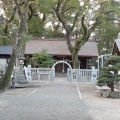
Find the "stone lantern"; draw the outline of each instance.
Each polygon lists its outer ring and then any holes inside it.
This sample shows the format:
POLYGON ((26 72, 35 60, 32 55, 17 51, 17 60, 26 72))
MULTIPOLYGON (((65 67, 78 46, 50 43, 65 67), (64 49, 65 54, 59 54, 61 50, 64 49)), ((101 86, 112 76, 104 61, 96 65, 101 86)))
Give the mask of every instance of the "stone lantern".
MULTIPOLYGON (((19 84, 27 83, 25 73, 24 67, 22 66, 24 66, 24 62, 25 58, 22 56, 20 56, 18 60, 19 69, 17 71, 15 77, 16 77, 16 81, 15 82, 19 84)), ((14 78, 13 81, 13 85, 12 85, 14 88, 14 78)))
POLYGON ((23 69, 25 57, 21 56, 23 57, 19 57, 19 69, 22 70, 23 69))

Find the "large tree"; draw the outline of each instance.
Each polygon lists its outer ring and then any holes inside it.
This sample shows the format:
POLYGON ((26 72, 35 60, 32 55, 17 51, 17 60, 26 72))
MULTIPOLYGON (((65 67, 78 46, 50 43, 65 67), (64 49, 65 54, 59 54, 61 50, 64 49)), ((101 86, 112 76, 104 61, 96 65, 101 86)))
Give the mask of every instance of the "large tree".
MULTIPOLYGON (((13 13, 12 13, 10 18, 13 19, 12 17, 14 17, 15 13, 18 17, 18 23, 19 23, 17 27, 17 31, 15 35, 14 33, 15 37, 15 40, 12 42, 13 46, 12 54, 10 58, 10 60, 7 67, 4 75, 1 82, 0 83, 0 89, 5 90, 5 89, 9 84, 9 83, 13 69, 14 66, 16 61, 16 57, 17 57, 20 51, 20 49, 23 49, 20 47, 22 43, 22 39, 24 35, 27 31, 27 17, 28 13, 27 15, 28 12, 29 0, 25 0, 20 2, 19 0, 13 0, 15 1, 11 1, 11 2, 13 3, 13 13)), ((7 20, 5 20, 9 22, 6 22, 5 29, 3 30, 7 30, 5 32, 8 37, 10 37, 9 31, 10 32, 8 29, 9 28, 8 26, 10 22, 10 19, 9 21, 7 20)), ((10 2, 10 1, 6 1, 3 1, 3 5, 4 3, 5 2, 10 2)))
POLYGON ((111 13, 108 14, 108 18, 107 16, 106 19, 98 26, 97 27, 97 28, 94 33, 95 33, 95 37, 98 44, 98 48, 100 56, 102 54, 110 54, 112 52, 114 41, 118 34, 120 30, 120 12, 119 12, 120 10, 119 5, 120 7, 120 2, 116 1, 115 1, 111 3, 111 9, 112 9, 111 13))
POLYGON ((98 31, 96 31, 96 35, 94 36, 96 36, 96 40, 98 44, 98 48, 99 52, 100 55, 104 54, 108 54, 112 53, 112 52, 114 41, 117 36, 119 32, 120 24, 114 24, 114 21, 106 21, 98 27, 98 31))
POLYGON ((66 37, 68 48, 71 53, 72 57, 73 68, 78 68, 79 66, 78 53, 82 45, 84 45, 85 42, 88 41, 88 40, 92 33, 98 25, 102 23, 106 18, 108 14, 112 12, 109 6, 111 5, 112 0, 109 1, 99 0, 94 1, 90 0, 76 0, 78 1, 70 0, 57 0, 56 4, 52 7, 63 27, 66 32, 66 37), (75 38, 75 45, 72 45, 71 42, 72 38, 77 34, 77 38, 75 38))

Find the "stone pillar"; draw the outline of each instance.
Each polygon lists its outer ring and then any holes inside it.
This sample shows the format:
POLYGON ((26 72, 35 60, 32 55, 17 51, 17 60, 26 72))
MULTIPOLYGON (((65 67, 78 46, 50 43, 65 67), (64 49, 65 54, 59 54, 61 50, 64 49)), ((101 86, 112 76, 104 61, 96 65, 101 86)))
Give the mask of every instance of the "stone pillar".
POLYGON ((94 66, 92 66, 92 70, 91 79, 90 81, 93 83, 97 83, 97 71, 94 66))
POLYGON ((71 74, 72 75, 71 78, 72 78, 71 81, 72 82, 78 81, 78 73, 77 69, 73 70, 72 69, 71 74))
MULTIPOLYGON (((64 63, 63 61, 62 72, 63 74, 64 72, 64 66, 65 68, 64 63)), ((63 60, 64 62, 64 58, 63 56, 63 60)))
POLYGON ((55 68, 52 68, 51 70, 51 74, 50 78, 51 80, 51 84, 55 79, 55 68))
POLYGON ((70 69, 68 67, 67 70, 67 78, 69 82, 70 80, 70 75, 69 72, 70 74, 70 69))
POLYGON ((31 82, 32 80, 31 69, 31 65, 28 65, 27 69, 24 65, 24 68, 27 79, 27 82, 31 82))

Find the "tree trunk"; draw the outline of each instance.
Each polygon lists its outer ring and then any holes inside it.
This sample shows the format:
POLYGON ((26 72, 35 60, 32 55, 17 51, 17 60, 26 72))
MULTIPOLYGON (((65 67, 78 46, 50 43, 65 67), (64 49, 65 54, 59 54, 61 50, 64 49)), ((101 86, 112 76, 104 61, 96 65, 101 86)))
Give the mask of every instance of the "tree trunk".
MULTIPOLYGON (((76 45, 76 46, 72 47, 72 45, 71 43, 70 40, 67 40, 67 45, 68 45, 68 48, 72 56, 72 64, 73 64, 73 69, 79 69, 80 68, 80 62, 78 58, 78 52, 79 52, 79 49, 77 49, 78 47, 75 47, 80 45, 76 45), (68 42, 69 41, 69 42, 68 42)), ((80 47, 79 48, 80 48, 80 47)))
POLYGON ((114 85, 112 83, 111 88, 111 92, 115 91, 114 90, 114 85))
POLYGON ((0 89, 4 91, 6 88, 7 90, 8 85, 9 87, 9 82, 11 78, 11 76, 14 66, 16 59, 16 51, 13 51, 9 62, 4 75, 3 76, 2 80, 0 84, 0 89))
POLYGON ((107 86, 111 88, 111 92, 114 92, 114 83, 112 83, 107 86))
POLYGON ((81 47, 82 42, 86 40, 78 39, 76 39, 74 47, 72 53, 72 58, 73 68, 76 69, 80 69, 80 62, 78 58, 78 53, 81 47))
POLYGON ((72 52, 72 57, 73 69, 80 69, 80 62, 78 58, 78 55, 79 49, 75 48, 74 49, 72 52))
POLYGON ((72 54, 72 57, 73 69, 79 69, 80 67, 80 63, 78 57, 78 55, 76 55, 72 54))
POLYGON ((24 11, 21 11, 20 7, 19 2, 18 0, 14 0, 14 2, 16 6, 18 13, 19 19, 19 23, 18 32, 16 36, 16 40, 13 44, 13 51, 9 62, 6 70, 4 76, 3 74, 2 82, 0 84, 0 88, 1 90, 5 90, 6 88, 7 87, 8 87, 10 79, 11 79, 11 75, 16 61, 16 57, 17 57, 19 53, 22 48, 20 48, 22 41, 22 37, 24 33, 25 35, 27 28, 26 30, 27 24, 26 26, 27 22, 26 24, 27 20, 27 13, 29 2, 29 0, 26 0, 24 3, 25 7, 24 5, 24 9, 21 9, 24 11))

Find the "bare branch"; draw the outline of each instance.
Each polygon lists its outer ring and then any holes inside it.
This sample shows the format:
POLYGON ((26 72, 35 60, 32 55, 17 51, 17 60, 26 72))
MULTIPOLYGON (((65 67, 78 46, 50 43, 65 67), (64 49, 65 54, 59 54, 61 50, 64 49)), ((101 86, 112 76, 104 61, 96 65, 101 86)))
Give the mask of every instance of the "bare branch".
POLYGON ((9 34, 9 27, 8 27, 10 23, 11 23, 15 16, 16 12, 16 6, 13 10, 13 12, 10 19, 8 21, 6 18, 6 24, 4 30, 3 30, 6 35, 10 40, 11 38, 9 34))
POLYGON ((20 8, 20 3, 19 5, 18 0, 14 0, 17 10, 19 15, 22 16, 22 14, 20 8))
POLYGON ((57 7, 56 11, 59 11, 61 6, 61 2, 63 1, 59 0, 58 0, 57 7))
POLYGON ((62 16, 61 17, 60 12, 61 0, 58 0, 57 7, 58 8, 52 7, 56 14, 59 20, 62 24, 64 27, 66 31, 66 32, 70 32, 69 31, 67 27, 66 23, 62 16))
POLYGON ((66 9, 65 8, 64 13, 72 9, 75 9, 77 7, 70 7, 66 9))
POLYGON ((111 21, 117 20, 115 21, 120 21, 120 19, 118 18, 109 18, 106 20, 113 20, 111 21))
POLYGON ((88 32, 87 27, 84 22, 85 22, 85 15, 83 15, 81 19, 82 29, 83 27, 84 35, 83 34, 82 39, 85 39, 87 35, 87 30, 88 32))
POLYGON ((29 13, 28 21, 30 21, 33 16, 33 10, 32 5, 29 5, 30 15, 29 13))
POLYGON ((71 26, 71 30, 72 32, 74 28, 79 15, 79 11, 78 11, 75 16, 72 27, 71 26))
POLYGON ((114 11, 106 11, 102 12, 105 14, 110 14, 108 13, 116 12, 114 11))
POLYGON ((66 0, 63 5, 62 10, 62 14, 64 14, 65 10, 66 7, 68 2, 70 1, 68 0, 66 0))

